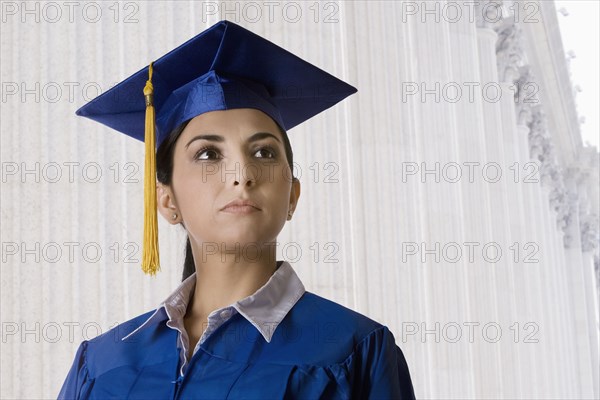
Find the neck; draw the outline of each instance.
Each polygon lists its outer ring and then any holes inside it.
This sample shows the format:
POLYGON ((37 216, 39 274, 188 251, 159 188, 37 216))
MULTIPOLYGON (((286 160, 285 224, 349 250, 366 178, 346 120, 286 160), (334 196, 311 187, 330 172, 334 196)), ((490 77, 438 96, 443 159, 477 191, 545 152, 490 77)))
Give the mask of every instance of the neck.
POLYGON ((213 311, 229 305, 254 293, 268 281, 276 269, 276 262, 275 245, 266 245, 259 249, 254 245, 251 249, 247 248, 237 249, 222 249, 216 248, 213 252, 196 245, 192 241, 192 252, 194 257, 196 270, 196 284, 193 296, 187 310, 186 317, 191 318, 199 317, 203 321, 213 311))

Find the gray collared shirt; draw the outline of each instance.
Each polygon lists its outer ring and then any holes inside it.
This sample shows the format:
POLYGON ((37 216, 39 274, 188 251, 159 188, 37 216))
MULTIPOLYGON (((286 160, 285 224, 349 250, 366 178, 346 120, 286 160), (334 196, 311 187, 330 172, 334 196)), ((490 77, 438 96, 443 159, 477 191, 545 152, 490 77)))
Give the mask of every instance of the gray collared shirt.
MULTIPOLYGON (((222 308, 215 310, 209 315, 204 332, 194 349, 192 355, 196 353, 202 343, 220 326, 235 314, 239 313, 259 331, 266 341, 270 342, 274 331, 291 309, 305 292, 305 287, 291 266, 287 261, 283 261, 267 282, 253 294, 222 308)), ((178 346, 180 350, 180 359, 181 363, 180 374, 184 374, 188 361, 187 355, 189 347, 189 339, 183 321, 190 298, 195 288, 196 280, 195 272, 184 281, 163 301, 152 315, 141 325, 122 339, 126 339, 143 329, 157 319, 162 320, 166 314, 168 318, 166 325, 170 328, 178 331, 178 346)))

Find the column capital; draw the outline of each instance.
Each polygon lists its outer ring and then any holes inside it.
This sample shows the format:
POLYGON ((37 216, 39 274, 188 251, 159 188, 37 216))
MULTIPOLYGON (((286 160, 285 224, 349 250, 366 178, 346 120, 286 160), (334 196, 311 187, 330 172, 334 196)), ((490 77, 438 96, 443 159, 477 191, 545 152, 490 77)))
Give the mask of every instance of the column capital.
POLYGON ((505 82, 514 83, 520 78, 520 69, 524 63, 523 35, 521 27, 511 18, 505 18, 495 28, 498 38, 496 45, 498 75, 501 82, 505 82))

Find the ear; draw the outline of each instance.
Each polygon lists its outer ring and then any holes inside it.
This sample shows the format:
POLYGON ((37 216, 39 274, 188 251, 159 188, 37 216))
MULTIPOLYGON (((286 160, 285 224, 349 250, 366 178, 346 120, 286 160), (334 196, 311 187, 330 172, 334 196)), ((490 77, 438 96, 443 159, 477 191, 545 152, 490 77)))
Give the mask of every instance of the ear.
POLYGON ((174 225, 182 222, 182 218, 178 210, 176 202, 174 195, 170 186, 163 184, 157 181, 157 208, 158 210, 166 221, 174 225))
MULTIPOLYGON (((297 178, 293 177, 292 184, 290 192, 289 205, 289 211, 293 214, 297 206, 299 197, 300 197, 301 187, 300 182, 297 178)), ((287 220, 291 220, 292 216, 288 214, 288 216, 287 220)))

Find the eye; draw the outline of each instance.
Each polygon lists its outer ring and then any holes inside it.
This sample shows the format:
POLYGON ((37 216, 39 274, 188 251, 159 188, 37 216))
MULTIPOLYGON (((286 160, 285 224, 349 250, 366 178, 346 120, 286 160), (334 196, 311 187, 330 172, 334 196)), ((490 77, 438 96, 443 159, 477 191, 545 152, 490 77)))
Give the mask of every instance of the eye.
POLYGON ((195 155, 194 158, 196 160, 206 160, 217 159, 219 154, 217 149, 213 147, 207 146, 209 147, 204 147, 198 150, 195 155))
POLYGON ((258 155, 259 158, 265 158, 274 159, 276 156, 276 152, 273 148, 269 146, 264 146, 266 147, 262 147, 255 151, 254 156, 258 155))

